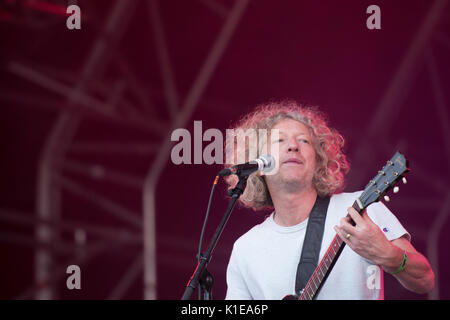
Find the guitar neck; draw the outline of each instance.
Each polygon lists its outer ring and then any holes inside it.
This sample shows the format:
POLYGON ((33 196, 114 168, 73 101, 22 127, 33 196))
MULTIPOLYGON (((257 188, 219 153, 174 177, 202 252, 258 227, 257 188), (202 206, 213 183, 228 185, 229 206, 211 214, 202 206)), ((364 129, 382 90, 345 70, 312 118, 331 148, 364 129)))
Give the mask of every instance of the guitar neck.
MULTIPOLYGON (((324 255, 322 259, 309 280, 304 289, 298 300, 313 300, 331 271, 338 258, 345 246, 345 242, 336 234, 327 250, 324 255)), ((358 204, 358 200, 353 203, 352 207, 360 213, 365 209, 363 207, 362 210, 358 204)), ((352 221, 352 222, 354 226, 354 222, 352 221)))
MULTIPOLYGON (((409 172, 408 161, 404 155, 397 151, 394 155, 378 173, 366 186, 360 197, 356 199, 352 206, 359 214, 372 203, 379 201, 401 178, 406 185, 405 174, 409 172)), ((345 246, 345 242, 336 234, 319 264, 310 278, 298 300, 310 300, 314 299, 326 279, 334 266, 338 258, 345 246)), ((398 193, 398 186, 396 191, 394 187, 394 193, 398 193)), ((351 224, 355 225, 353 219, 351 224)))

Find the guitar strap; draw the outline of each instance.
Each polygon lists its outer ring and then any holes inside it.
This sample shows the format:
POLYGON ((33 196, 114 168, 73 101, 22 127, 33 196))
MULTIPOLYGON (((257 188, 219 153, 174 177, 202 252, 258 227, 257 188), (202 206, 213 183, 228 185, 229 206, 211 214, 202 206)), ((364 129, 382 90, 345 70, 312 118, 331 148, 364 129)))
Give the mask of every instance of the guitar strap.
POLYGON ((318 264, 321 245, 323 236, 326 217, 327 212, 330 200, 330 196, 322 197, 317 196, 316 201, 309 216, 305 237, 300 260, 297 269, 295 288, 296 295, 300 295, 302 290, 304 289, 308 281, 312 275, 318 264))

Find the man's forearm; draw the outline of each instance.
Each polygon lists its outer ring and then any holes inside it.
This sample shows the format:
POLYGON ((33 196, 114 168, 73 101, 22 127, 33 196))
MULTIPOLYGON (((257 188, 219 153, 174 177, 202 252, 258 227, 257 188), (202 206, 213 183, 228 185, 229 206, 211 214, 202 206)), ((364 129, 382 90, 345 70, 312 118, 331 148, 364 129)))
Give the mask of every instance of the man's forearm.
MULTIPOLYGON (((405 288, 414 292, 422 294, 430 292, 434 287, 434 274, 426 258, 421 254, 417 252, 410 252, 406 251, 407 259, 403 270, 393 275, 405 288)), ((398 270, 403 261, 404 250, 392 244, 389 254, 386 257, 381 263, 381 265, 385 271, 391 274, 398 270)))

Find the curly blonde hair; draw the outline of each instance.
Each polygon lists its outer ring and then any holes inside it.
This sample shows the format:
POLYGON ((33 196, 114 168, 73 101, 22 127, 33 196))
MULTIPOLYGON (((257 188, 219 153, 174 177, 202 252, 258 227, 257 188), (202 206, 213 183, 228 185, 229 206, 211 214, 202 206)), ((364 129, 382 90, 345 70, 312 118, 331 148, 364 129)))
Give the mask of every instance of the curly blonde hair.
MULTIPOLYGON (((345 142, 343 137, 337 130, 328 127, 326 116, 316 107, 303 106, 291 100, 279 102, 272 102, 258 106, 250 113, 246 115, 238 122, 233 130, 264 129, 269 130, 280 121, 286 119, 291 119, 296 120, 307 126, 313 139, 313 143, 316 154, 316 167, 313 179, 314 186, 319 196, 330 195, 341 192, 344 187, 344 176, 348 172, 350 167, 345 155, 342 150, 345 142)), ((249 176, 245 190, 239 200, 245 206, 257 210, 268 208, 273 208, 273 203, 264 177, 254 173, 249 176)), ((227 139, 226 144, 227 159, 234 158, 236 151, 236 141, 227 139)), ((226 177, 226 181, 229 189, 234 188, 238 182, 238 178, 234 175, 226 177)), ((248 153, 248 143, 245 147, 245 153, 248 153)), ((261 151, 259 147, 257 157, 261 156, 261 151)), ((229 167, 230 163, 224 166, 229 167)))

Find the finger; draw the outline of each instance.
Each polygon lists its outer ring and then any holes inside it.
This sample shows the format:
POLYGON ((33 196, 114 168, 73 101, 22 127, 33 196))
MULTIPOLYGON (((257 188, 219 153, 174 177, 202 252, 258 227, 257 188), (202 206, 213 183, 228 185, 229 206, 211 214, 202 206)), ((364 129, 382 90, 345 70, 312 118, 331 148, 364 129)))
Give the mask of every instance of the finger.
POLYGON ((363 220, 365 224, 365 228, 369 228, 370 226, 374 226, 376 225, 372 220, 367 213, 367 212, 368 211, 364 210, 361 215, 361 217, 363 220))
POLYGON ((347 210, 347 211, 352 219, 355 223, 356 225, 360 225, 365 223, 364 219, 361 216, 353 207, 349 207, 347 210))
POLYGON ((349 216, 351 215, 348 215, 343 218, 349 223, 353 225, 353 221, 351 217, 349 216))
POLYGON ((350 233, 350 234, 354 234, 358 231, 355 226, 354 226, 350 223, 351 219, 350 217, 345 217, 340 220, 340 226, 339 224, 340 229, 342 229, 345 234, 350 233))
POLYGON ((353 225, 353 221, 351 217, 348 215, 346 216, 341 218, 340 221, 341 224, 346 223, 352 225, 353 225))
POLYGON ((347 238, 347 232, 343 231, 343 229, 337 226, 334 226, 334 229, 338 235, 341 239, 343 241, 347 244, 348 244, 350 243, 351 235, 350 238, 347 238))
POLYGON ((361 213, 361 218, 362 216, 363 220, 373 222, 369 216, 367 212, 367 210, 364 210, 362 214, 361 213))

